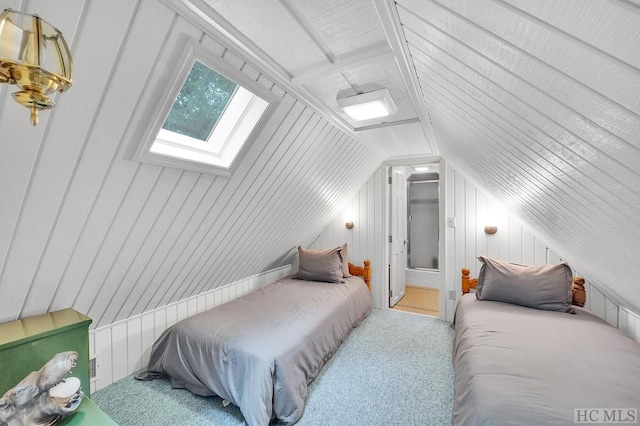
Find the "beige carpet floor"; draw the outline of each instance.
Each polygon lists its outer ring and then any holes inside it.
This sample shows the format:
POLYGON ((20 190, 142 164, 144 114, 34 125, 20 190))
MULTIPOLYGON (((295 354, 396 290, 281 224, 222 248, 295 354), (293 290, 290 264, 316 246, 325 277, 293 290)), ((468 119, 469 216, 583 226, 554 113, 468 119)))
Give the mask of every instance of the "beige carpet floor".
POLYGON ((439 289, 419 287, 408 285, 406 287, 405 294, 392 309, 415 313, 433 316, 439 316, 439 289))

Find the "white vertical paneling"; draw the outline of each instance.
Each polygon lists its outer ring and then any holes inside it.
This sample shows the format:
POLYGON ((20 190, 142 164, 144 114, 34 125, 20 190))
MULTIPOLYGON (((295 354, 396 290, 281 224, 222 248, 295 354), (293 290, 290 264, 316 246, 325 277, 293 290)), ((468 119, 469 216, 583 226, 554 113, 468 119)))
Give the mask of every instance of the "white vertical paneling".
POLYGON ((478 234, 476 194, 476 187, 469 181, 465 180, 463 181, 464 189, 464 205, 465 213, 460 217, 456 217, 456 222, 461 221, 464 225, 464 230, 463 234, 464 244, 464 264, 469 265, 474 265, 474 271, 477 263, 475 259, 476 255, 476 241, 478 234))
POLYGON ((549 263, 547 255, 548 249, 545 243, 538 238, 533 237, 534 249, 533 255, 534 255, 532 264, 536 264, 536 265, 549 263))
POLYGON ((618 320, 618 313, 619 307, 613 302, 608 298, 605 297, 605 320, 610 324, 615 327, 619 327, 618 320))
POLYGON ((441 301, 446 299, 445 306, 444 318, 447 319, 455 309, 456 302, 460 295, 454 283, 460 280, 462 266, 461 263, 461 243, 460 245, 462 231, 456 226, 449 226, 448 222, 449 218, 455 219, 457 224, 457 216, 461 211, 460 201, 459 197, 460 179, 457 178, 453 168, 447 166, 445 161, 440 160, 440 191, 444 191, 445 195, 445 202, 440 207, 440 212, 445 216, 440 220, 445 220, 447 224, 445 228, 445 232, 442 240, 445 244, 446 269, 440 273, 444 272, 443 281, 447 295, 441 295, 441 301), (454 290, 456 296, 456 300, 450 300, 448 297, 449 290, 454 290))
POLYGON ((133 179, 127 189, 122 200, 108 224, 104 238, 92 244, 98 244, 96 251, 92 252, 92 258, 87 259, 83 256, 82 261, 78 258, 76 276, 81 286, 73 301, 74 308, 80 312, 91 312, 93 316, 100 318, 104 306, 98 306, 94 309, 95 302, 102 305, 104 298, 96 299, 96 295, 100 290, 100 285, 109 272, 127 238, 139 223, 140 214, 145 204, 149 201, 162 170, 159 168, 141 164, 137 169, 133 179), (140 194, 144 194, 141 198, 140 194))
POLYGON ((129 340, 127 322, 122 322, 113 325, 111 328, 111 355, 113 362, 111 367, 112 375, 112 380, 115 381, 122 379, 128 374, 128 365, 127 363, 129 359, 128 354, 128 338, 129 340))
POLYGON ((223 303, 223 298, 219 298, 215 295, 222 293, 226 294, 227 301, 240 297, 248 281, 257 282, 256 289, 292 273, 289 265, 232 283, 220 288, 170 304, 107 326, 90 331, 91 353, 97 355, 98 367, 98 377, 93 390, 98 390, 126 376, 134 373, 147 366, 149 359, 151 347, 159 335, 166 329, 180 320, 203 311, 205 300, 221 300, 217 305, 223 303))
POLYGON ((178 322, 178 309, 177 304, 173 304, 166 307, 165 312, 166 327, 169 327, 173 325, 178 322))
MULTIPOLYGON (((166 309, 154 309, 154 338, 159 337, 162 332, 167 328, 166 319, 166 309)), ((188 308, 188 301, 179 301, 178 304, 178 318, 181 319, 180 314, 180 307, 183 306, 184 314, 184 318, 190 316, 188 308)))
MULTIPOLYGON (((468 243, 473 239, 479 240, 482 238, 476 228, 484 227, 482 218, 475 220, 475 230, 468 231, 469 224, 474 223, 469 217, 473 218, 489 211, 496 212, 498 219, 498 232, 492 236, 487 236, 487 240, 497 237, 499 241, 498 258, 512 262, 528 264, 558 263, 562 261, 559 255, 529 229, 516 217, 512 215, 497 202, 483 195, 478 195, 482 190, 478 187, 462 173, 448 164, 444 175, 449 177, 447 188, 447 211, 454 211, 458 224, 465 223, 466 227, 448 228, 447 251, 453 255, 453 263, 450 258, 447 263, 456 265, 451 274, 453 281, 447 282, 447 287, 460 291, 460 268, 465 267, 471 268, 471 276, 477 276, 480 264, 474 258, 481 253, 484 246, 480 243, 474 252, 469 250, 468 243), (471 236, 464 237, 458 234, 470 232, 471 236), (469 259, 473 259, 471 265, 467 263, 469 259), (469 204, 469 199, 477 201, 469 204), (501 254, 507 252, 507 257, 501 254)), ((588 281, 584 284, 588 296, 584 307, 616 327, 620 326, 618 318, 621 310, 613 298, 607 296, 597 287, 588 281)), ((579 271, 574 270, 575 275, 581 275, 579 271)))
MULTIPOLYGON (((78 277, 76 258, 80 258, 80 264, 90 262, 96 250, 92 244, 103 240, 104 223, 108 223, 136 169, 135 164, 114 159, 127 127, 119 124, 128 120, 144 86, 146 78, 165 37, 166 32, 171 28, 181 31, 188 31, 186 27, 172 26, 174 14, 151 1, 143 1, 130 32, 131 40, 124 48, 110 86, 106 92, 101 111, 95 122, 86 147, 65 201, 57 225, 53 230, 52 238, 44 258, 38 280, 59 282, 57 289, 46 287, 42 290, 54 300, 49 303, 51 309, 68 306, 67 294, 77 294, 81 281, 78 277), (133 91, 126 82, 132 83, 133 91)), ((33 304, 32 309, 39 305, 33 304)))
POLYGON ((126 346, 127 350, 127 374, 132 371, 137 371, 141 369, 143 365, 142 362, 142 316, 139 316, 126 322, 127 344, 126 346))
POLYGON ((640 342, 640 316, 624 308, 619 308, 619 322, 618 327, 628 336, 636 341, 640 342))
POLYGON ((349 261, 360 266, 366 258, 370 260, 372 269, 371 288, 374 306, 380 308, 385 307, 388 284, 388 261, 383 258, 386 229, 382 216, 384 193, 387 183, 386 167, 382 166, 376 172, 350 200, 344 203, 342 207, 329 224, 314 240, 310 245, 315 248, 325 248, 347 243, 349 247, 349 261), (354 229, 347 230, 345 226, 345 215, 348 211, 354 223, 354 229))
POLYGON ((591 284, 587 281, 585 280, 584 288, 585 288, 586 295, 586 299, 585 304, 583 307, 588 310, 591 310, 591 297, 592 289, 591 284))
MULTIPOLYGON (((202 294, 197 296, 197 311, 198 313, 206 310, 207 309, 206 302, 206 295, 204 294, 202 294)), ((240 296, 241 294, 237 295, 240 296)))
POLYGON ((98 390, 107 385, 113 383, 113 373, 112 338, 111 339, 112 332, 111 328, 103 328, 90 332, 90 336, 93 336, 95 343, 95 349, 93 354, 97 355, 96 362, 96 379, 95 390, 98 390))
MULTIPOLYGON (((9 99, 7 84, 0 91, 0 322, 71 306, 93 317, 92 350, 100 354, 98 388, 144 364, 151 341, 167 326, 204 308, 225 302, 265 284, 274 273, 244 278, 291 262, 298 244, 325 246, 349 242, 353 261, 372 260, 374 305, 384 307, 387 282, 386 168, 380 165, 382 158, 367 147, 366 131, 355 138, 290 94, 283 79, 249 62, 231 42, 213 31, 207 33, 160 1, 54 2, 10 0, 6 5, 39 13, 63 31, 72 48, 75 68, 74 88, 55 96, 57 107, 41 115, 41 124, 29 127, 26 109, 9 99), (153 91, 173 72, 172 55, 180 37, 192 37, 283 100, 229 179, 134 163, 127 154, 140 139, 138 127, 153 104, 153 91), (356 227, 347 232, 340 208, 352 210, 356 227), (124 349, 127 366, 115 359, 124 349), (124 328, 110 324, 134 320, 124 328)), ((640 17, 621 2, 592 2, 579 10, 563 4, 509 0, 489 3, 400 0, 396 4, 422 91, 447 167, 443 167, 446 217, 456 218, 456 228, 446 228, 446 288, 459 289, 460 268, 467 266, 477 276, 479 253, 523 263, 557 262, 562 257, 588 278, 587 307, 612 324, 639 336, 638 317, 616 304, 640 307, 636 253, 640 233, 639 106, 636 88, 640 87, 637 33, 640 17), (482 230, 493 213, 497 216, 498 234, 487 236, 482 230)), ((453 316, 453 302, 446 301, 446 319, 453 316)))
POLYGON ((189 317, 198 313, 198 306, 197 297, 193 298, 189 298, 187 302, 187 311, 189 317))
MULTIPOLYGON (((449 163, 443 163, 441 190, 445 192, 445 216, 455 218, 456 227, 445 227, 446 252, 448 268, 445 272, 445 288, 455 290, 458 295, 461 291, 460 272, 463 267, 470 268, 472 277, 478 275, 480 264, 475 257, 485 254, 511 262, 530 264, 557 263, 563 260, 515 216, 511 214, 495 200, 489 197, 471 180, 449 163), (489 215, 495 215, 498 232, 493 235, 485 235, 483 230, 489 215)), ((372 250, 362 235, 352 238, 356 234, 344 229, 344 210, 320 233, 313 243, 313 247, 319 248, 335 246, 345 241, 349 243, 351 253, 360 253, 364 250, 372 250)), ((618 327, 619 305, 587 280, 585 287, 587 294, 586 308, 614 326, 618 327)), ((382 208, 385 204, 383 188, 376 188, 371 184, 383 173, 380 169, 352 199, 344 205, 344 209, 352 212, 357 227, 362 215, 361 206, 368 206, 367 202, 361 202, 362 197, 367 197, 382 208), (371 188, 378 191, 378 198, 371 194, 371 188)), ((384 289, 387 285, 386 270, 383 281, 374 275, 378 270, 375 266, 372 288, 374 295, 375 307, 385 308, 384 289)), ((366 222, 382 221, 382 211, 367 207, 366 222), (377 211, 372 216, 371 211, 377 211)), ((446 300, 444 304, 445 318, 451 322, 455 308, 455 302, 446 300)), ((378 256, 377 251, 385 268, 388 262, 382 259, 384 250, 380 245, 372 257, 378 256)), ((373 228, 368 228, 367 232, 381 232, 373 228)), ((579 276, 579 271, 574 271, 579 276)))
POLYGON ((475 213, 471 215, 467 215, 470 221, 473 220, 473 226, 475 230, 473 237, 474 237, 476 243, 473 249, 475 256, 488 256, 488 249, 487 244, 490 236, 487 236, 484 231, 484 227, 487 223, 487 203, 488 201, 485 193, 475 190, 473 191, 469 191, 469 195, 474 197, 475 205, 475 213))
MULTIPOLYGON (((148 363, 152 346, 155 341, 155 329, 154 312, 148 312, 140 315, 141 321, 141 325, 140 338, 142 351, 141 358, 141 365, 148 365, 148 363)), ((101 387, 108 385, 109 383, 105 382, 101 387)), ((174 310, 177 320, 177 309, 174 310)), ((96 332, 90 334, 97 334, 97 330, 96 332)))
POLYGON ((177 304, 177 317, 178 321, 179 321, 187 317, 188 317, 188 306, 186 301, 179 301, 177 304))
MULTIPOLYGON (((640 208, 640 147, 638 143, 640 120, 637 92, 640 82, 637 30, 640 20, 637 7, 618 1, 590 2, 577 10, 568 3, 547 1, 533 2, 514 0, 487 2, 398 0, 396 4, 402 29, 434 130, 438 137, 441 155, 450 163, 464 166, 465 173, 526 223, 526 228, 558 252, 574 267, 599 284, 598 288, 616 301, 636 310, 640 308, 640 287, 634 284, 639 272, 636 256, 640 230, 637 212, 640 208)), ((510 227, 509 255, 501 252, 501 257, 514 261, 543 261, 542 243, 535 239, 532 252, 531 239, 510 227)))
POLYGON ((589 308, 591 312, 592 312, 604 320, 606 317, 606 299, 604 295, 598 289, 591 285, 590 288, 590 294, 587 296, 590 300, 590 304, 589 308))
MULTIPOLYGON (((99 328, 290 262, 296 245, 312 239, 336 210, 380 165, 382 158, 362 142, 310 108, 274 81, 283 81, 246 60, 238 47, 210 28, 205 35, 202 28, 158 0, 103 4, 84 1, 83 7, 71 7, 68 0, 62 1, 72 13, 62 12, 63 8, 38 4, 39 10, 63 29, 72 46, 75 66, 74 88, 57 97, 57 108, 43 114, 39 127, 28 128, 28 113, 3 101, 0 105, 0 130, 10 138, 0 138, 0 204, 0 291, 7 296, 0 299, 0 321, 72 306, 93 318, 92 328, 99 328), (282 99, 274 113, 236 165, 232 177, 220 177, 131 162, 129 153, 140 141, 141 123, 154 106, 155 92, 172 73, 174 53, 183 37, 191 37, 282 99)), ((245 286, 175 306, 174 315, 167 323, 245 293, 256 284, 245 286)), ((360 229, 362 241, 374 237, 360 229)), ((154 329, 158 328, 160 318, 154 318, 154 329)))
POLYGON ((512 216, 509 216, 509 250, 508 261, 518 263, 522 263, 522 230, 521 225, 519 220, 512 216))
MULTIPOLYGON (((39 299, 39 293, 31 290, 34 275, 40 264, 41 256, 51 234, 51 229, 58 218, 60 204, 83 149, 86 135, 90 130, 95 112, 93 108, 86 108, 84 102, 100 106, 104 86, 109 82, 119 52, 123 42, 122 38, 128 33, 132 14, 136 7, 136 3, 121 0, 113 4, 93 3, 87 8, 85 19, 90 21, 112 16, 109 26, 120 37, 104 37, 105 30, 102 26, 83 25, 80 36, 74 50, 75 85, 86 85, 81 100, 73 101, 74 96, 71 89, 55 108, 55 120, 41 124, 37 131, 44 131, 47 143, 43 143, 31 175, 23 202, 15 204, 20 207, 20 213, 16 223, 10 248, 0 270, 0 290, 6 295, 2 301, 3 306, 0 321, 19 318, 28 298, 39 299), (14 286, 10 292, 3 287, 14 286), (82 73, 83 69, 92 72, 82 73)), ((80 12, 81 8, 69 6, 69 10, 80 12)), ((7 155, 8 161, 15 161, 14 155, 7 155)), ((40 304, 49 302, 40 299, 40 304)), ((16 175, 7 181, 14 181, 16 175)))
MULTIPOLYGON (((68 123, 74 116, 67 114, 73 106, 66 106, 66 112, 56 109, 39 115, 41 124, 34 129, 28 123, 28 110, 13 100, 8 94, 18 91, 15 86, 2 84, 0 106, 0 127, 3 136, 0 140, 0 189, 2 193, 0 204, 0 289, 7 294, 8 305, 1 305, 0 321, 12 320, 19 314, 26 295, 29 291, 29 284, 37 265, 37 259, 32 247, 29 246, 32 241, 42 244, 47 234, 38 233, 28 236, 28 229, 38 224, 28 223, 34 210, 30 207, 37 202, 30 194, 42 194, 41 183, 43 178, 41 174, 36 178, 38 166, 42 162, 47 162, 42 156, 53 118, 59 117, 68 123), (11 272, 15 264, 24 261, 29 262, 29 267, 18 268, 22 272, 11 272), (8 280, 4 277, 8 274, 20 274, 8 280), (16 284, 15 290, 8 291, 4 289, 16 284), (38 184, 33 188, 36 179, 38 184), (23 241, 23 237, 31 241, 23 241)), ((44 15, 61 30, 74 54, 78 23, 88 17, 86 7, 77 7, 74 1, 65 1, 59 4, 48 2, 10 2, 1 8, 13 6, 17 10, 44 15)), ((55 205, 49 205, 46 210, 50 221, 52 212, 55 212, 55 205)), ((59 96, 52 94, 52 98, 55 102, 59 96)), ((77 140, 70 145, 77 147, 77 140)), ((125 15, 127 8, 122 9, 125 15)), ((55 195, 51 198, 55 201, 55 195)))
POLYGON ((522 227, 522 263, 527 264, 535 264, 535 238, 528 229, 522 227))

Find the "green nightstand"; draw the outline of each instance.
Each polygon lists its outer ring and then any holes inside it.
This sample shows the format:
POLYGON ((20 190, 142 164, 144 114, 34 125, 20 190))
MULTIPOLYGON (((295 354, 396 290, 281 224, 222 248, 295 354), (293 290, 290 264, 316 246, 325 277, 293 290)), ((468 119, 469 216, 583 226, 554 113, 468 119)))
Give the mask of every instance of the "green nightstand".
POLYGON ((55 426, 114 426, 118 424, 114 421, 95 404, 92 400, 87 397, 85 397, 77 411, 72 415, 55 424, 55 426))
POLYGON ((89 347, 89 339, 88 328, 92 320, 88 317, 72 309, 64 309, 58 311, 0 324, 0 362, 3 372, 0 376, 0 396, 17 384, 32 371, 37 371, 57 353, 68 351, 76 351, 78 355, 77 365, 72 371, 72 375, 80 379, 83 391, 86 395, 77 411, 71 416, 56 424, 67 425, 116 425, 90 398, 89 347))

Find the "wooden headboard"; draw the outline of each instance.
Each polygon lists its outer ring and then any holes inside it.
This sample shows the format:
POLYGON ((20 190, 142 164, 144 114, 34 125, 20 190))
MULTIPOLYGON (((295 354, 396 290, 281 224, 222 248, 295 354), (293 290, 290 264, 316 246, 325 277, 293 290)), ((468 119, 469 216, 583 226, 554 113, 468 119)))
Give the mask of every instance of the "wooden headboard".
MULTIPOLYGON (((573 296, 573 300, 572 304, 578 306, 583 307, 586 301, 586 293, 584 286, 585 281, 583 277, 577 276, 573 277, 572 290, 573 296)), ((461 279, 462 285, 462 293, 464 294, 469 293, 471 289, 476 289, 477 285, 477 278, 469 278, 470 270, 467 268, 462 268, 462 275, 461 279)))
POLYGON ((354 275, 361 276, 367 285, 370 291, 370 283, 371 273, 370 260, 364 260, 364 267, 357 266, 351 263, 348 263, 349 269, 349 274, 354 275))

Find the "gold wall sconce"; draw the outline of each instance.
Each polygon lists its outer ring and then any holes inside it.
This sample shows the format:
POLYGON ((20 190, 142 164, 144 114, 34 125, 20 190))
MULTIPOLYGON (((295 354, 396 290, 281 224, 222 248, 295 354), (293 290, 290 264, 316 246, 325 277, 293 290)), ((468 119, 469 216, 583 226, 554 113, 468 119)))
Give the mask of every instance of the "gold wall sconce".
POLYGON ((61 32, 36 15, 5 9, 0 16, 0 83, 16 84, 21 90, 12 95, 17 102, 31 110, 31 123, 35 126, 38 122, 38 111, 52 108, 56 104, 47 96, 54 91, 65 92, 72 84, 72 61, 71 54, 61 32))
POLYGON ((492 235, 496 233, 498 229, 496 225, 486 225, 484 228, 484 232, 489 235, 492 235))
POLYGON ((347 229, 353 229, 354 225, 355 224, 351 221, 347 222, 346 221, 345 225, 347 229))

